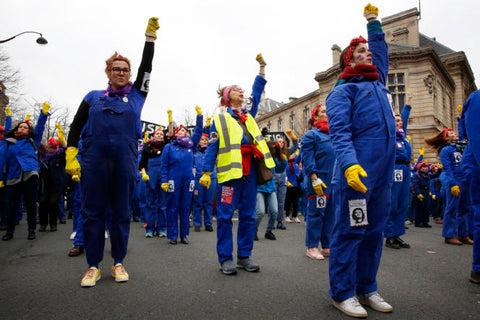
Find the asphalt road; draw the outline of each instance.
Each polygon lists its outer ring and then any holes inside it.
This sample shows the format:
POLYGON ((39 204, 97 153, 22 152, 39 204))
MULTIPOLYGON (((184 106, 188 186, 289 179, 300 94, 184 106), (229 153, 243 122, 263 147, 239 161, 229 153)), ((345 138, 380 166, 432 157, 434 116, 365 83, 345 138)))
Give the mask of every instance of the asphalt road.
MULTIPOLYGON (((57 232, 37 233, 37 240, 27 241, 26 221, 17 227, 14 239, 8 242, 0 241, 0 319, 253 319, 349 319, 332 306, 328 291, 328 260, 316 261, 306 258, 304 245, 305 223, 289 224, 287 230, 273 230, 279 240, 273 241, 264 239, 263 232, 259 233, 260 241, 256 242, 252 258, 261 265, 260 273, 249 273, 241 269, 236 276, 225 276, 219 270, 216 253, 216 234, 203 231, 190 233, 190 245, 170 245, 165 238, 144 239, 144 232, 139 223, 132 223, 128 255, 124 264, 131 277, 128 283, 115 283, 110 274, 111 263, 110 246, 107 240, 104 260, 101 265, 102 278, 94 288, 80 288, 80 280, 87 268, 85 256, 67 257, 72 241, 68 239, 73 221, 68 219, 67 225, 60 225, 57 232)), ((379 291, 394 308, 393 314, 384 314, 368 309, 370 319, 480 319, 480 286, 468 282, 471 266, 472 246, 454 246, 444 244, 441 237, 441 225, 435 225, 432 229, 410 228, 404 238, 412 245, 411 249, 384 249, 381 265, 378 273, 379 291)), ((260 229, 265 229, 265 218, 260 229)))

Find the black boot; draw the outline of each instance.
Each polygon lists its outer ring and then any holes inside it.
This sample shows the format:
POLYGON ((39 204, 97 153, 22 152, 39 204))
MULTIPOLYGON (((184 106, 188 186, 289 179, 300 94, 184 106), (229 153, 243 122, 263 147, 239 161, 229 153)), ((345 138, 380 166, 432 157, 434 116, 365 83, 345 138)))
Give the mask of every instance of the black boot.
POLYGON ((410 248, 410 245, 403 240, 399 237, 394 237, 394 241, 395 239, 396 243, 398 243, 401 248, 410 248))
POLYGON ((386 241, 385 246, 391 248, 396 249, 400 249, 400 244, 395 241, 395 238, 386 238, 386 241))

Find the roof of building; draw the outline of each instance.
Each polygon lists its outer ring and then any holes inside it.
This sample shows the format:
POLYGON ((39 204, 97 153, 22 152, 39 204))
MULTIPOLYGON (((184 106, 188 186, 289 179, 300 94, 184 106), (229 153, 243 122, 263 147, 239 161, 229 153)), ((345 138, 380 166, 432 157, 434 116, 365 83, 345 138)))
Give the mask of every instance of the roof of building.
POLYGON ((264 111, 262 112, 268 113, 277 109, 284 105, 284 103, 282 102, 278 102, 274 100, 269 98, 265 98, 259 105, 259 111, 264 111))
POLYGON ((428 46, 432 46, 435 50, 438 55, 441 56, 448 54, 455 53, 456 51, 451 49, 437 41, 436 40, 435 38, 431 38, 421 33, 419 33, 420 39, 420 47, 428 46))

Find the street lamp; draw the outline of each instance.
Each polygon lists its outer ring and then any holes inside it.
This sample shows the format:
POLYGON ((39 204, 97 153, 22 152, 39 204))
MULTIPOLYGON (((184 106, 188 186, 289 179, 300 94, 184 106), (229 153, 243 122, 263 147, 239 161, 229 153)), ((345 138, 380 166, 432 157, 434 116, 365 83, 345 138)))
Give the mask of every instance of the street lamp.
POLYGON ((39 36, 41 37, 37 38, 36 42, 41 45, 44 45, 48 43, 48 41, 43 37, 41 33, 34 31, 25 31, 16 35, 4 40, 0 40, 0 43, 4 43, 9 41, 15 38, 20 35, 27 33, 33 33, 41 35, 39 36))

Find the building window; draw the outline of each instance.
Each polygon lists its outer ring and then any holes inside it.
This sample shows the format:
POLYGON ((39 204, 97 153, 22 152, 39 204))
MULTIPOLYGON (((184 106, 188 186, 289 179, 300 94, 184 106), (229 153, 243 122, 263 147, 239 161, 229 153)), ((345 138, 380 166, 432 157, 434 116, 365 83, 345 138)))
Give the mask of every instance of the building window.
POLYGON ((290 128, 293 132, 295 129, 295 114, 292 113, 290 116, 290 128))
POLYGON ((388 88, 391 93, 392 97, 392 106, 400 111, 398 112, 401 113, 405 104, 405 80, 404 73, 393 73, 388 75, 388 88))
POLYGON ((306 106, 305 108, 304 106, 303 117, 304 125, 307 126, 308 122, 308 121, 310 118, 309 109, 308 111, 308 106, 306 106))
POLYGON ((271 121, 269 120, 267 124, 267 127, 268 131, 271 131, 271 121))
POLYGON ((278 121, 278 131, 283 131, 282 118, 279 118, 278 121))

